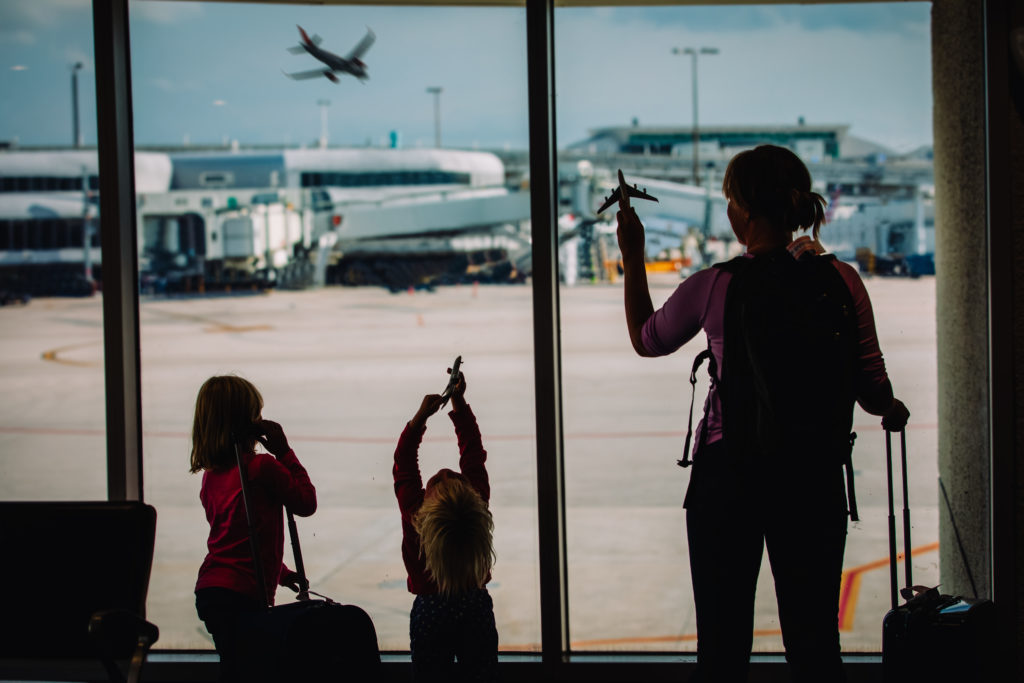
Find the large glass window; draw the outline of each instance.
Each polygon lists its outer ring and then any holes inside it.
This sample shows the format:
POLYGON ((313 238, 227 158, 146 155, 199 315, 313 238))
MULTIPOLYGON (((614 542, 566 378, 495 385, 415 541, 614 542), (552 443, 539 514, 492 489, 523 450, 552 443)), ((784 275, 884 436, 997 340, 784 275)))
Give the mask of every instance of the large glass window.
MULTIPOLYGON (((384 649, 407 649, 409 607, 390 469, 397 436, 425 393, 440 392, 453 357, 461 355, 489 457, 498 561, 491 586, 503 649, 539 648, 525 33, 522 8, 309 7, 146 1, 130 5, 141 297, 145 499, 159 509, 158 538, 147 616, 161 627, 161 648, 211 648, 190 599, 208 531, 198 496, 200 476, 187 473, 195 391, 212 374, 235 373, 251 379, 265 394, 265 417, 280 421, 318 488, 321 509, 299 525, 313 589, 370 611, 384 649), (365 82, 347 73, 302 77, 324 66, 309 54, 288 54, 299 42, 297 23, 341 56, 372 31, 365 82)), ((570 632, 573 650, 691 650, 695 637, 682 499, 690 472, 676 468, 685 431, 690 361, 705 345, 700 336, 668 359, 635 358, 625 332, 612 212, 593 215, 618 167, 662 199, 658 205, 637 204, 648 227, 649 276, 656 306, 694 269, 735 253, 718 188, 725 165, 736 151, 763 142, 789 145, 803 157, 833 208, 822 238, 831 250, 860 269, 870 295, 890 377, 913 413, 910 430, 916 582, 937 584, 936 434, 928 3, 833 6, 560 8, 556 11, 562 349, 568 514, 570 632)), ((0 497, 7 499, 106 498, 102 326, 99 230, 90 3, 85 0, 49 5, 22 0, 0 6, 0 318, 0 360, 6 398, 0 399, 0 497)), ((879 650, 877 617, 888 605, 884 446, 877 419, 857 411, 855 461, 862 522, 851 526, 846 555, 841 630, 845 650, 879 650)), ((420 453, 425 475, 456 462, 455 439, 446 416, 433 417, 420 453)), ((758 592, 755 649, 782 650, 767 563, 758 592)))
MULTIPOLYGON (((323 7, 141 2, 130 5, 136 148, 159 145, 172 161, 174 189, 142 194, 139 213, 144 437, 146 497, 161 514, 147 616, 160 625, 163 648, 212 648, 191 599, 209 531, 199 499, 201 476, 188 474, 191 425, 197 390, 210 375, 234 373, 253 381, 265 398, 264 417, 280 422, 318 491, 319 510, 297 523, 312 589, 370 612, 383 649, 408 650, 409 595, 401 554, 401 524, 392 481, 393 456, 400 433, 427 393, 440 393, 447 383, 446 369, 460 355, 488 457, 497 560, 491 585, 502 648, 537 649, 540 643, 532 357, 528 192, 522 189, 525 161, 510 166, 493 151, 526 149, 525 17, 522 9, 323 7), (325 68, 312 55, 287 52, 300 41, 297 23, 324 48, 344 56, 371 31, 376 40, 361 57, 369 77, 363 82, 343 70, 296 81, 283 75, 325 68)), ((421 469, 426 478, 442 467, 458 468, 457 442, 448 416, 431 417, 421 451, 421 469)))
POLYGON ((103 282, 98 240, 103 221, 97 214, 95 192, 86 179, 97 178, 95 97, 91 5, 87 0, 63 2, 59 13, 42 3, 18 0, 0 5, 0 218, 0 397, 0 500, 98 500, 107 498, 102 299, 97 290, 103 282))
MULTIPOLYGON (((720 189, 724 169, 734 153, 764 142, 790 147, 807 162, 819 192, 830 200, 830 222, 821 233, 827 248, 859 269, 872 299, 881 346, 894 387, 913 412, 909 430, 915 582, 937 584, 936 397, 929 11, 928 3, 818 6, 567 8, 556 9, 557 135, 560 153, 562 270, 561 327, 564 393, 571 642, 576 650, 694 650, 697 638, 682 501, 692 470, 679 469, 690 401, 689 371, 694 357, 708 345, 703 333, 669 357, 652 359, 635 356, 625 328, 613 205, 602 215, 594 212, 613 188, 618 167, 660 202, 633 201, 647 228, 648 273, 654 305, 660 306, 687 275, 741 251, 731 233, 720 189)), ((855 479, 862 522, 850 526, 845 557, 840 629, 845 651, 881 649, 878 618, 889 606, 885 449, 878 419, 856 409, 855 479)), ((759 651, 783 650, 770 568, 764 560, 757 594, 754 648, 759 651)), ((698 383, 695 424, 707 391, 706 369, 698 383)))

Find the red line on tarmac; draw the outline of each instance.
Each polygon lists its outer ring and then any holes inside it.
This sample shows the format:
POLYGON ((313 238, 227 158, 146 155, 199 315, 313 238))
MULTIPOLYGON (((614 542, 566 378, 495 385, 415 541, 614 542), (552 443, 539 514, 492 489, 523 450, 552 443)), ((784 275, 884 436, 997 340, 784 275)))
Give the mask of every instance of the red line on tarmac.
MULTIPOLYGON (((685 437, 685 431, 661 431, 635 432, 623 431, 621 432, 603 432, 569 433, 564 436, 567 440, 606 439, 640 439, 685 437)), ((397 437, 386 437, 326 435, 288 435, 291 440, 307 442, 336 443, 390 444, 396 442, 397 437)), ((40 434, 78 436, 87 435, 102 435, 106 431, 101 429, 77 429, 59 428, 0 426, 0 433, 11 434, 40 434)), ((502 441, 531 441, 535 439, 535 434, 490 434, 483 437, 485 442, 502 441)), ((144 436, 159 438, 189 438, 191 434, 183 432, 145 431, 144 436)), ((451 440, 445 437, 426 437, 423 442, 443 442, 451 440)), ((938 425, 914 425, 918 429, 936 428, 938 425)))

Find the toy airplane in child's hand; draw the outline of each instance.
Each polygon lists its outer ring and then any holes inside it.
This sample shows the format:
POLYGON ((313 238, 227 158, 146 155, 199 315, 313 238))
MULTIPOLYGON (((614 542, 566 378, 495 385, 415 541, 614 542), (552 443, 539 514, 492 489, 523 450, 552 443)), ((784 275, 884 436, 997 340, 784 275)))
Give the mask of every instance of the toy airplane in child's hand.
POLYGON ((450 371, 450 377, 449 382, 443 393, 441 395, 442 400, 441 407, 444 407, 450 398, 459 381, 460 377, 461 355, 456 358, 450 371))
POLYGON ((638 189, 636 183, 631 187, 628 185, 623 184, 615 188, 610 196, 606 197, 604 202, 597 211, 598 214, 602 213, 612 205, 620 200, 621 194, 621 188, 625 188, 629 196, 652 201, 658 202, 658 199, 646 192, 646 188, 642 189, 638 189))

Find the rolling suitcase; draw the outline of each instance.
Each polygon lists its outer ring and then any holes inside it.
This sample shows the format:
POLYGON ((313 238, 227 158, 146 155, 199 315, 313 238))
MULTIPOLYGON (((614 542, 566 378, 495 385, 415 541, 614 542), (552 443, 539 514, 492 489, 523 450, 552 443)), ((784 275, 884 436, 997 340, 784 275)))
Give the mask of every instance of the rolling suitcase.
POLYGON ((940 593, 937 587, 915 586, 912 581, 910 519, 908 504, 906 441, 905 431, 900 431, 903 499, 903 531, 906 586, 897 592, 897 555, 896 549, 891 432, 886 431, 886 446, 888 481, 888 526, 890 565, 891 608, 883 618, 883 642, 882 646, 883 680, 887 683, 922 681, 932 683, 974 681, 996 681, 995 654, 994 605, 990 600, 959 597, 940 593), (901 605, 897 605, 897 593, 907 601, 901 605))
MULTIPOLYGON (((286 509, 288 527, 300 589, 295 602, 270 607, 268 597, 264 596, 265 610, 241 626, 238 635, 238 654, 240 679, 247 682, 274 683, 293 681, 316 683, 375 680, 380 664, 380 656, 374 624, 367 613, 356 605, 344 605, 311 591, 305 573, 294 515, 286 509), (317 595, 320 599, 310 598, 310 594, 317 595)), ((249 531, 251 548, 259 586, 265 586, 263 567, 259 560, 259 540, 255 531, 249 505, 250 496, 245 467, 236 445, 236 453, 249 531)))

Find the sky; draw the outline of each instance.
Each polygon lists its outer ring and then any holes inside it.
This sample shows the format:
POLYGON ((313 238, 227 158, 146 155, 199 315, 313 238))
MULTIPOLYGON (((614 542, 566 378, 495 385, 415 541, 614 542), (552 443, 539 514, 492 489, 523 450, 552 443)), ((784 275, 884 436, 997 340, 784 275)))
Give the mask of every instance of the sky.
MULTIPOLYGON (((332 145, 386 145, 394 132, 403 147, 434 145, 434 98, 426 88, 440 86, 442 144, 455 147, 525 149, 528 145, 525 9, 518 8, 311 6, 133 0, 129 3, 135 139, 138 145, 217 144, 221 143, 311 145, 321 136, 321 101, 327 101, 328 137, 332 145), (281 72, 309 70, 320 64, 308 54, 292 55, 285 49, 298 43, 298 25, 323 37, 322 47, 344 55, 372 28, 377 40, 364 57, 371 78, 363 83, 343 75, 338 85, 324 79, 292 81, 281 72)), ((631 124, 690 126, 693 108, 690 56, 672 54, 673 47, 714 47, 720 52, 698 60, 698 100, 700 125, 772 125, 797 123, 849 125, 849 133, 901 152, 932 144, 930 2, 900 2, 833 5, 557 8, 555 18, 557 143, 560 148, 587 138, 590 129, 631 124)), ((0 5, 0 141, 12 140, 23 146, 71 144, 71 64, 82 62, 79 80, 81 123, 86 145, 95 144, 95 76, 89 0, 4 0, 0 5)))

